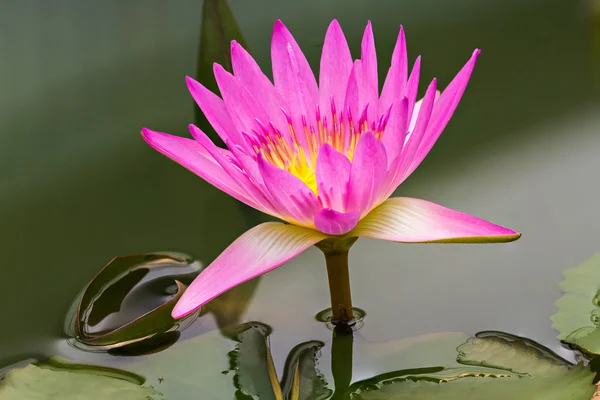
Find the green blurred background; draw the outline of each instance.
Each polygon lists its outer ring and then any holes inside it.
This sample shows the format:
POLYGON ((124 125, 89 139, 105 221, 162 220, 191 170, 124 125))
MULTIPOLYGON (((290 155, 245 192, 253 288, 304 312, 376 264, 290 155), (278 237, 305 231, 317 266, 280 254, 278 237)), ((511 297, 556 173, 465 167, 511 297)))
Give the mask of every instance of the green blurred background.
MULTIPOLYGON (((273 22, 280 17, 292 31, 316 72, 325 30, 332 18, 339 18, 355 57, 367 18, 373 22, 381 76, 385 76, 400 23, 406 29, 410 62, 422 54, 421 91, 434 76, 443 88, 477 47, 484 50, 457 113, 429 156, 397 193, 425 198, 524 232, 521 242, 495 246, 404 246, 361 239, 351 257, 355 304, 367 310, 369 320, 360 334, 375 341, 448 330, 500 329, 531 337, 556 348, 548 319, 553 312, 561 270, 575 265, 600 248, 600 216, 598 212, 600 157, 600 116, 597 99, 598 47, 591 2, 555 0, 305 0, 230 0, 230 4, 251 52, 266 72, 270 69, 269 46, 273 22)), ((167 249, 184 252, 208 262, 248 227, 235 201, 146 146, 139 134, 141 126, 187 136, 187 124, 194 120, 194 107, 183 77, 196 74, 202 6, 202 0, 3 1, 0 7, 0 205, 2 263, 0 273, 0 363, 31 355, 50 356, 49 346, 62 335, 63 315, 78 291, 114 256, 167 249)), ((291 308, 310 317, 328 304, 327 289, 322 259, 317 251, 309 251, 286 267, 265 276, 245 319, 262 319, 293 337, 296 327, 284 324, 291 308)), ((287 348, 298 340, 273 342, 287 348)))

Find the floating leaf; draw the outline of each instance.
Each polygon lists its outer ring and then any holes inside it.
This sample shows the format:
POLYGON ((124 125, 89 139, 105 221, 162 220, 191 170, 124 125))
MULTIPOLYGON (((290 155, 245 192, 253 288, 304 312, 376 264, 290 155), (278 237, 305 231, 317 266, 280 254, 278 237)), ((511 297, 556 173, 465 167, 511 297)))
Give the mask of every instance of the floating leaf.
POLYGON ((553 328, 559 331, 558 339, 574 348, 579 350, 590 358, 595 355, 600 355, 600 331, 599 327, 600 313, 600 252, 576 268, 567 269, 563 273, 565 280, 559 285, 565 294, 555 303, 559 310, 551 317, 553 328))
POLYGON ((109 368, 91 366, 73 363, 61 358, 52 358, 47 362, 29 365, 25 367, 12 369, 5 374, 4 379, 0 381, 0 400, 34 400, 54 398, 64 400, 76 400, 84 398, 88 400, 158 400, 163 398, 161 394, 153 388, 141 386, 143 378, 127 372, 109 368))
POLYGON ((457 360, 460 364, 482 366, 499 369, 518 374, 526 374, 533 376, 548 373, 561 373, 573 365, 549 349, 529 339, 501 332, 488 331, 478 333, 456 349, 459 353, 457 360))
POLYGON ((313 341, 305 342, 298 345, 291 351, 286 360, 283 379, 281 385, 278 381, 267 340, 270 330, 268 326, 257 323, 252 323, 236 336, 239 343, 233 355, 234 369, 236 373, 235 382, 236 386, 243 395, 250 396, 256 396, 262 400, 266 399, 277 400, 317 400, 329 398, 332 392, 327 386, 326 382, 317 369, 317 362, 318 354, 323 345, 323 342, 313 341))
MULTIPOLYGON (((107 350, 140 342, 150 340, 158 346, 164 348, 167 343, 172 343, 172 336, 165 333, 183 329, 196 317, 197 312, 184 320, 175 321, 171 316, 171 311, 187 287, 180 281, 189 282, 200 272, 201 265, 187 256, 174 253, 151 253, 147 254, 117 257, 102 269, 75 300, 66 321, 66 332, 79 342, 97 349, 107 350)), ((147 344, 135 346, 129 354, 136 354, 152 352, 154 347, 147 344)))
POLYGON ((398 371, 378 376, 353 385, 348 397, 354 400, 380 400, 384 399, 405 400, 464 400, 497 400, 516 399, 539 400, 589 400, 594 392, 593 373, 581 365, 573 366, 542 346, 529 340, 497 332, 482 332, 459 347, 458 361, 468 365, 460 368, 450 368, 438 367, 423 369, 398 371))

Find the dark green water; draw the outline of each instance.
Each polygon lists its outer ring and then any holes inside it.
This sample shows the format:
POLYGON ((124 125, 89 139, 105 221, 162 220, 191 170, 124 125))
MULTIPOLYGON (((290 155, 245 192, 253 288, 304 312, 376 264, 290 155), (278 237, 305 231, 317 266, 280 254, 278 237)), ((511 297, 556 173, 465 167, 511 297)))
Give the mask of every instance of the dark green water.
MULTIPOLYGON (((423 55, 421 91, 434 75, 444 87, 476 47, 484 49, 467 91, 454 118, 425 162, 396 194, 425 198, 523 232, 522 240, 508 245, 401 245, 361 239, 351 252, 351 275, 355 305, 367 311, 365 325, 355 336, 353 381, 396 369, 426 366, 453 359, 451 354, 429 351, 428 340, 462 342, 466 334, 493 329, 529 337, 564 355, 550 326, 562 270, 577 265, 600 248, 600 218, 597 211, 600 140, 600 115, 595 91, 598 75, 593 73, 590 17, 584 2, 546 1, 329 1, 230 1, 251 52, 267 71, 271 27, 278 17, 291 29, 313 66, 317 65, 325 28, 333 16, 339 19, 354 52, 368 18, 374 25, 381 75, 387 67, 400 22, 406 29, 410 59, 423 55)), ((164 250, 181 251, 207 263, 247 228, 236 202, 147 147, 138 134, 141 126, 184 135, 194 113, 183 78, 195 72, 202 3, 182 0, 175 6, 158 1, 49 4, 27 1, 3 5, 0 15, 1 82, 0 111, 0 215, 2 234, 0 364, 6 364, 29 357, 45 358, 58 353, 87 363, 110 364, 142 374, 168 396, 178 399, 233 398, 232 376, 222 374, 235 343, 220 334, 213 314, 203 316, 184 332, 181 342, 157 355, 124 359, 74 350, 65 343, 62 326, 67 307, 80 290, 113 256, 164 250), (170 381, 178 373, 183 383, 170 381)), ((312 318, 329 303, 324 263, 318 251, 313 249, 260 279, 252 298, 243 299, 238 309, 241 321, 261 321, 274 328, 269 341, 278 370, 295 344, 312 339, 326 342, 319 368, 331 384, 330 331, 312 318)))

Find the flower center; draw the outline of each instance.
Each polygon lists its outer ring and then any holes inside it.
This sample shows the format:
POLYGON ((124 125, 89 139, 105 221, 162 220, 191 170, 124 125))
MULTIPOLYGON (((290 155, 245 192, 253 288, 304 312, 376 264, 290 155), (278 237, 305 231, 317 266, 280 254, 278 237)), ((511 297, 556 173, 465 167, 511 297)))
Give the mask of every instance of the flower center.
POLYGON ((391 108, 370 124, 367 118, 367 105, 358 121, 354 121, 349 111, 337 113, 332 100, 332 122, 328 121, 326 116, 322 118, 318 109, 313 123, 309 123, 306 118, 302 116, 301 123, 294 123, 290 117, 286 114, 288 122, 288 130, 285 134, 281 132, 271 124, 267 127, 258 120, 262 132, 254 131, 255 136, 245 135, 251 144, 257 155, 261 154, 267 161, 276 166, 291 173, 303 182, 318 196, 318 190, 316 180, 316 166, 318 153, 322 145, 327 143, 339 152, 343 154, 352 162, 355 150, 361 134, 370 130, 380 141, 383 136, 385 127, 389 119, 391 108))

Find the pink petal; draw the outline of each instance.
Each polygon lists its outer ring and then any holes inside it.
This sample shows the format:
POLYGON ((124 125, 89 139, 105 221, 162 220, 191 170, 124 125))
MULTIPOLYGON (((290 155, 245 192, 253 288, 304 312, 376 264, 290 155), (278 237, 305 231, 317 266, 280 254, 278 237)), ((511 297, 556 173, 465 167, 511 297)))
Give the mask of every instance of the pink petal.
POLYGON ((408 175, 407 170, 410 168, 417 153, 420 145, 424 139, 425 132, 430 122, 436 96, 436 88, 437 82, 434 78, 428 87, 422 102, 418 109, 418 117, 414 128, 406 142, 402 154, 402 161, 398 167, 396 178, 392 179, 394 188, 398 186, 408 175))
POLYGON ((334 149, 330 144, 323 144, 320 149, 317 157, 316 168, 316 178, 319 196, 324 206, 335 210, 342 211, 345 209, 345 200, 347 195, 348 183, 350 178, 351 164, 347 157, 334 149))
POLYGON ((408 106, 408 99, 405 97, 400 100, 395 102, 392 106, 390 118, 385 128, 383 136, 381 141, 385 146, 388 163, 388 169, 395 169, 397 164, 399 163, 399 158, 403 149, 407 132, 408 106))
POLYGON ((241 143, 242 139, 241 134, 234 125, 222 99, 213 93, 201 84, 187 75, 186 82, 189 90, 195 101, 202 111, 209 122, 223 141, 232 140, 241 143))
POLYGON ((263 158, 262 154, 259 154, 258 163, 258 167, 263 179, 268 192, 272 201, 282 214, 281 218, 289 222, 305 226, 312 226, 314 216, 322 207, 316 196, 308 186, 297 177, 286 171, 271 164, 263 158))
POLYGON ((426 131, 423 140, 420 144, 412 164, 407 172, 407 176, 411 174, 418 166, 429 152, 452 116, 461 98, 468 83, 476 62, 477 58, 481 50, 475 50, 471 58, 442 93, 436 102, 426 131))
POLYGON ((363 73, 361 60, 355 60, 349 77, 344 100, 344 106, 343 110, 350 113, 349 119, 351 119, 354 124, 358 124, 358 121, 364 109, 366 102, 366 98, 363 94, 365 90, 363 80, 364 75, 363 73))
POLYGON ((392 56, 391 66, 388 71, 386 79, 384 83, 379 103, 380 110, 386 110, 393 104, 406 95, 406 91, 408 72, 408 67, 406 43, 403 27, 400 25, 400 31, 392 56))
POLYGON ((240 168, 232 163, 233 157, 230 152, 216 146, 204 132, 194 125, 189 125, 191 135, 196 139, 196 142, 211 154, 211 155, 221 167, 230 177, 245 193, 247 197, 251 199, 254 203, 253 207, 265 213, 277 216, 273 206, 263 193, 248 177, 240 168))
MULTIPOLYGON (((371 22, 369 21, 365 29, 361 45, 361 56, 363 79, 364 90, 361 94, 365 100, 364 104, 368 104, 368 116, 370 121, 374 121, 377 116, 378 110, 378 82, 377 61, 375 45, 371 22)), ((362 112, 362 109, 358 111, 362 112)))
MULTIPOLYGON (((267 113, 271 121, 284 133, 288 133, 287 123, 281 110, 282 107, 287 109, 287 104, 270 81, 264 74, 256 62, 248 52, 236 41, 232 41, 231 46, 232 67, 235 77, 246 89, 263 107, 267 113)), ((270 121, 262 121, 266 124, 270 121)))
POLYGON ((446 243, 483 243, 506 242, 517 240, 521 234, 470 215, 455 211, 425 200, 401 197, 388 199, 362 219, 349 235, 400 242, 417 243, 439 242, 446 243))
POLYGON ((325 37, 320 64, 319 87, 320 98, 319 103, 320 111, 323 116, 327 116, 327 120, 331 122, 331 101, 333 100, 336 107, 341 108, 344 104, 346 89, 353 63, 350 51, 345 37, 338 21, 334 19, 329 26, 325 37))
POLYGON ((237 239, 222 253, 192 282, 176 305, 172 312, 173 318, 179 319, 193 312, 222 293, 246 281, 273 270, 299 254, 311 246, 326 238, 326 235, 314 230, 275 222, 267 222, 250 229, 237 239))
POLYGON ((238 200, 252 207, 256 208, 257 204, 223 169, 205 149, 196 141, 142 128, 142 135, 145 141, 153 148, 186 168, 202 178, 214 186, 238 200))
POLYGON ((409 116, 414 114, 414 109, 417 95, 418 91, 418 87, 420 75, 420 71, 421 57, 419 56, 415 61, 413 68, 407 82, 406 91, 406 96, 408 99, 408 114, 409 116))
POLYGON ((313 101, 313 104, 317 104, 319 100, 318 93, 318 89, 315 77, 306 58, 300 49, 294 38, 282 22, 279 19, 274 26, 271 47, 271 52, 274 82, 281 95, 285 98, 292 93, 292 87, 288 77, 288 71, 290 68, 290 62, 288 54, 288 44, 290 47, 298 66, 300 79, 304 82, 313 101))
POLYGON ((304 131, 307 126, 316 126, 316 102, 314 101, 306 84, 302 79, 297 60, 294 52, 292 46, 288 43, 288 54, 289 68, 287 71, 287 82, 289 90, 287 94, 287 98, 291 113, 292 122, 295 132, 295 136, 301 145, 308 153, 309 149, 304 131))
MULTIPOLYGON (((259 103, 249 91, 241 85, 239 81, 219 64, 214 64, 214 74, 225 103, 226 108, 238 131, 241 132, 253 132, 251 131, 261 129, 256 120, 257 119, 267 126, 270 119, 264 108, 263 104, 259 103)), ((241 145, 247 142, 234 142, 241 145)))
POLYGON ((353 158, 348 190, 346 210, 352 212, 358 212, 363 215, 371 209, 380 198, 380 193, 384 186, 387 168, 387 157, 385 149, 382 143, 369 131, 362 134, 359 139, 353 158))
POLYGON ((316 228, 322 232, 331 235, 342 235, 352 230, 357 224, 360 218, 360 212, 341 213, 332 209, 326 208, 315 215, 314 222, 316 228))

